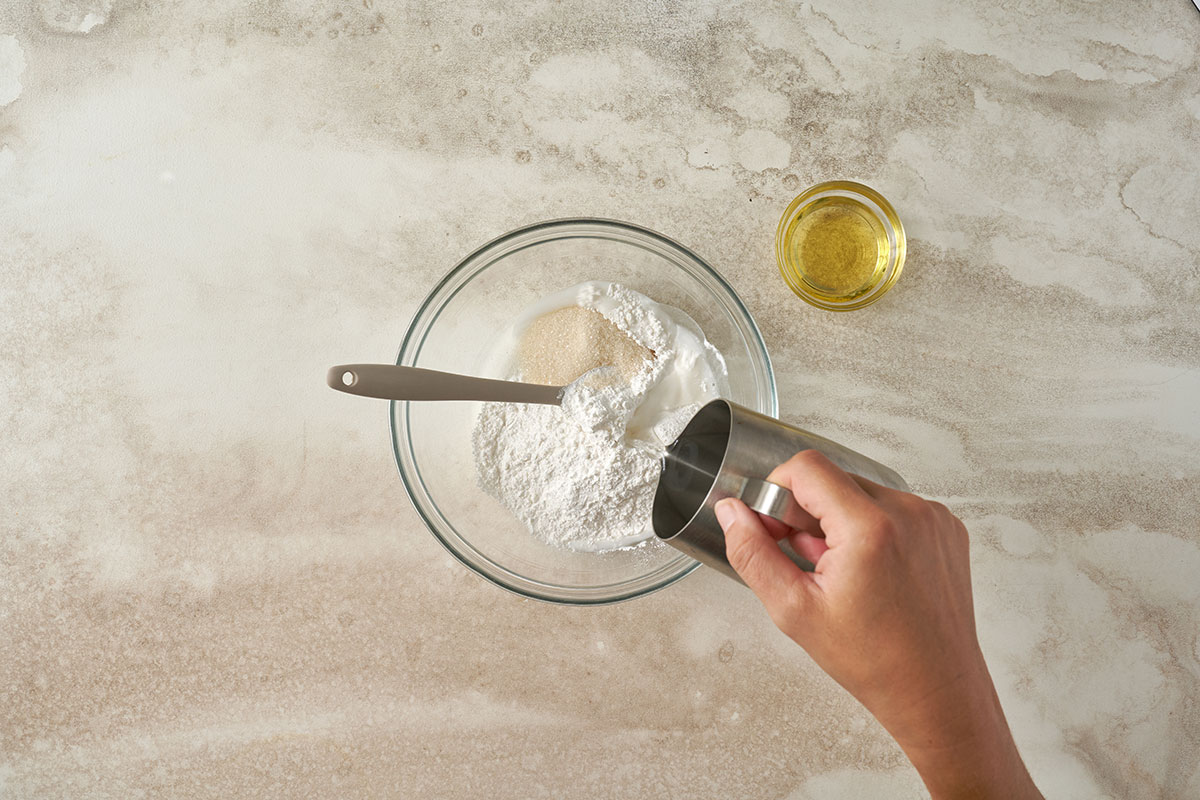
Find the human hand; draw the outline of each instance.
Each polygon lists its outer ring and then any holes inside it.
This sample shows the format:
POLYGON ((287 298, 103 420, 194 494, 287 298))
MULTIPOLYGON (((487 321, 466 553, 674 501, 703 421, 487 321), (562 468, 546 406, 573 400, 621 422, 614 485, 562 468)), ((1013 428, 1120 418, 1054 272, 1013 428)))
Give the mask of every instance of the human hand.
POLYGON ((798 503, 813 519, 801 530, 755 514, 737 499, 722 500, 716 507, 731 565, 761 600, 776 625, 809 653, 816 663, 860 701, 894 737, 917 768, 934 798, 1041 798, 1017 753, 978 643, 974 619, 966 528, 945 506, 845 473, 816 450, 803 451, 775 470, 768 479, 791 489, 798 503), (813 573, 802 572, 777 546, 782 538, 816 566, 813 573))

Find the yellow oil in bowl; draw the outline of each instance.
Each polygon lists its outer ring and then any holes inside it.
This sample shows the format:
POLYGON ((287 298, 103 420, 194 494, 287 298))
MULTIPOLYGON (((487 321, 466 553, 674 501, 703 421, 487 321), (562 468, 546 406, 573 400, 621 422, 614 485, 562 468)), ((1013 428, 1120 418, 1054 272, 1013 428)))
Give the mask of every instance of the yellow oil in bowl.
POLYGON ((794 292, 812 305, 831 310, 851 310, 873 303, 896 282, 903 266, 906 245, 901 221, 885 198, 866 185, 846 181, 835 181, 816 185, 794 199, 780 221, 776 239, 776 249, 781 273, 794 292))

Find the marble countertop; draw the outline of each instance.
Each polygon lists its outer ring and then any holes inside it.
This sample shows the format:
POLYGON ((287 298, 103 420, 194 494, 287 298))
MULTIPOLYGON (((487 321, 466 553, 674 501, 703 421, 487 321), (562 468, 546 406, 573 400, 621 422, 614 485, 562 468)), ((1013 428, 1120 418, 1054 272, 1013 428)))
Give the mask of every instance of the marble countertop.
POLYGON ((19 0, 0 8, 0 498, 0 797, 243 797, 808 798, 923 797, 920 781, 882 729, 773 627, 750 593, 706 570, 648 598, 604 608, 557 607, 512 596, 461 568, 422 527, 395 475, 382 406, 332 393, 321 383, 328 364, 391 358, 416 307, 440 276, 477 244, 536 219, 589 215, 632 220, 685 242, 724 273, 757 319, 777 366, 783 417, 873 455, 950 505, 970 527, 979 632, 1022 753, 1047 797, 1176 798, 1200 796, 1200 457, 1200 14, 1188 0, 1119 3, 857 2, 553 2, 461 4, 312 0, 162 4, 115 0, 19 0), (808 308, 788 291, 773 265, 773 229, 786 203, 808 184, 833 177, 865 180, 891 198, 909 229, 909 261, 899 285, 875 307, 840 316, 808 308))

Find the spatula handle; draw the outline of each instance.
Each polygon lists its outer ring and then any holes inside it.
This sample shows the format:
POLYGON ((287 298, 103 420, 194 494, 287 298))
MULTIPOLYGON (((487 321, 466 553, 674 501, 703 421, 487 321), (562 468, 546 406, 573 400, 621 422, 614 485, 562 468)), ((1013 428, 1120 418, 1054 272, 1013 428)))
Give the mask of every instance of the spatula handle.
POLYGON ((407 401, 480 401, 548 404, 559 405, 563 387, 542 385, 487 379, 421 368, 381 364, 350 364, 331 367, 327 373, 327 382, 330 387, 343 392, 366 397, 407 401))

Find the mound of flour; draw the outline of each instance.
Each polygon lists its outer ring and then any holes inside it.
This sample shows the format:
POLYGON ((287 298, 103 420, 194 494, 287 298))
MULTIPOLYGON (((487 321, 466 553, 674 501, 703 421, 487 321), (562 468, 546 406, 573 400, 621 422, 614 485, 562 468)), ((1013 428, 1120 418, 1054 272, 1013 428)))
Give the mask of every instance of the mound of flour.
POLYGON ((679 433, 702 401, 716 396, 725 368, 719 354, 698 333, 676 323, 664 307, 621 285, 590 283, 575 287, 574 304, 595 314, 550 312, 526 327, 521 344, 522 362, 513 378, 554 376, 558 381, 570 380, 562 406, 484 403, 472 435, 480 486, 507 506, 539 540, 578 551, 599 552, 636 545, 652 536, 649 520, 659 465, 650 442, 670 443, 679 433), (611 324, 599 325, 596 315, 611 324))

